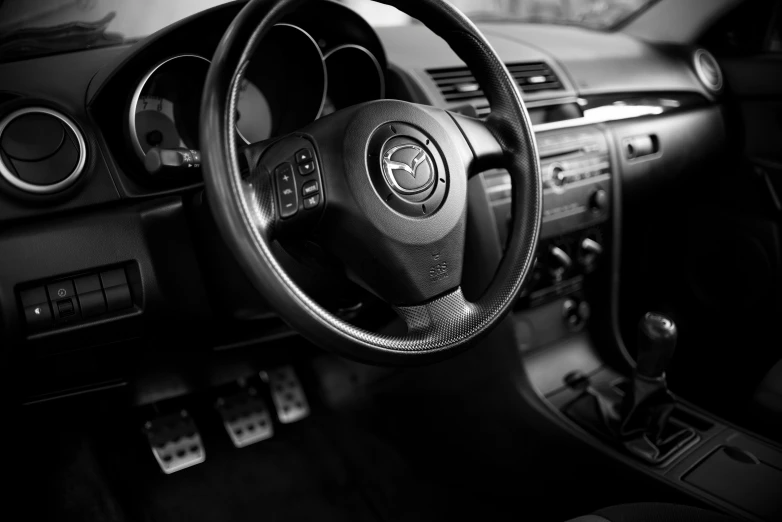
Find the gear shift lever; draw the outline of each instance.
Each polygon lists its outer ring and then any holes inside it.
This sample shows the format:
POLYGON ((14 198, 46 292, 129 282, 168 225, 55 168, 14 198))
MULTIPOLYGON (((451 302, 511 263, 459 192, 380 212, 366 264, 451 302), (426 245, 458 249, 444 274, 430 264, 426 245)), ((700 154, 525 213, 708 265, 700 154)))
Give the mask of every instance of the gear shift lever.
POLYGON ((644 315, 639 324, 636 369, 632 381, 632 385, 621 406, 621 422, 618 435, 625 440, 626 447, 648 462, 658 464, 696 436, 692 430, 669 426, 669 417, 674 408, 675 400, 668 389, 665 377, 665 372, 669 365, 676 347, 677 329, 674 321, 660 313, 651 312, 644 315))
POLYGON ((632 380, 632 385, 622 404, 620 434, 623 438, 646 433, 653 442, 660 438, 674 404, 674 400, 667 388, 665 373, 674 351, 677 337, 675 324, 670 318, 655 312, 648 312, 639 323, 636 370, 632 380))
POLYGON ((639 324, 637 352, 637 366, 636 370, 638 375, 651 379, 663 378, 675 350, 678 334, 675 322, 660 313, 650 312, 644 315, 639 324))
POLYGON ((656 466, 664 463, 698 440, 698 434, 691 428, 675 420, 669 420, 677 401, 668 389, 665 374, 675 351, 677 339, 677 328, 673 320, 663 314, 651 312, 644 315, 639 324, 638 331, 636 366, 630 385, 623 398, 618 400, 614 392, 591 386, 588 376, 581 379, 571 378, 567 385, 583 390, 582 398, 573 402, 566 413, 575 420, 587 426, 601 425, 597 429, 620 445, 627 451, 646 463, 656 466))

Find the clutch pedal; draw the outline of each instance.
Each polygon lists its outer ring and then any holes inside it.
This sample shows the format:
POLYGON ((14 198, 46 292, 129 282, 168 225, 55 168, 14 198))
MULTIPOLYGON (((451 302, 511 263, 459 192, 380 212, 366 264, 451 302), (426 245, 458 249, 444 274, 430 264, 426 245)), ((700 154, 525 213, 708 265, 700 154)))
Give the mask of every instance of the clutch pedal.
POLYGON ((261 374, 262 379, 268 383, 270 388, 272 397, 280 423, 287 424, 301 420, 309 415, 310 409, 303 389, 293 367, 291 366, 283 366, 269 372, 261 374))
POLYGON ((158 417, 145 423, 144 430, 155 458, 164 473, 170 474, 195 465, 205 461, 205 453, 201 437, 193 420, 185 409, 179 412, 158 417))
POLYGON ((240 448, 273 437, 274 430, 270 412, 262 398, 260 397, 257 388, 249 387, 233 394, 219 397, 216 402, 215 406, 223 421, 224 426, 235 447, 240 448))

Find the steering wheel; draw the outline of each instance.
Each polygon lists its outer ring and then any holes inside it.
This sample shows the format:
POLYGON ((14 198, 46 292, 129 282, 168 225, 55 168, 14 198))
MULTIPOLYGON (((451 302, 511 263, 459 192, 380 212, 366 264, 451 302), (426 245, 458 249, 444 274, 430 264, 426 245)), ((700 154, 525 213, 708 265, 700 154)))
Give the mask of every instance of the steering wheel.
POLYGON ((244 72, 260 41, 285 15, 314 0, 251 0, 240 12, 222 38, 210 65, 201 108, 200 133, 207 198, 221 233, 256 288, 289 325, 317 345, 364 362, 396 365, 415 364, 441 359, 465 349, 489 332, 509 312, 532 268, 541 224, 542 190, 538 154, 530 120, 515 83, 497 54, 474 24, 445 0, 384 0, 417 19, 446 41, 475 74, 492 109, 486 122, 428 106, 392 100, 373 101, 341 110, 287 136, 251 145, 239 152, 236 133, 237 99, 244 72), (408 326, 406 335, 381 335, 354 326, 317 304, 292 280, 275 257, 271 245, 288 237, 305 237, 341 261, 349 278, 393 306, 408 326), (504 256, 486 292, 475 302, 467 302, 460 288, 465 240, 468 178, 490 168, 507 168, 512 178, 512 232, 504 256))

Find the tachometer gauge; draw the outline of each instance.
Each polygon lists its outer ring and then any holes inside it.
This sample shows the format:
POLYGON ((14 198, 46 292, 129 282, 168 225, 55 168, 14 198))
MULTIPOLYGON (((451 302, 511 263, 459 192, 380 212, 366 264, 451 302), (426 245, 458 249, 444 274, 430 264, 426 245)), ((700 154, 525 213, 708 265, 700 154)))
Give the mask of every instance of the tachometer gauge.
POLYGON ((131 101, 130 112, 130 138, 136 153, 142 161, 152 147, 198 149, 198 130, 200 102, 204 84, 210 63, 207 59, 196 55, 180 55, 168 59, 160 63, 147 73, 138 86, 131 101))
POLYGON ((154 96, 144 96, 139 98, 135 113, 135 121, 136 133, 141 149, 145 154, 151 147, 171 148, 184 147, 185 145, 176 128, 173 103, 169 100, 154 96))

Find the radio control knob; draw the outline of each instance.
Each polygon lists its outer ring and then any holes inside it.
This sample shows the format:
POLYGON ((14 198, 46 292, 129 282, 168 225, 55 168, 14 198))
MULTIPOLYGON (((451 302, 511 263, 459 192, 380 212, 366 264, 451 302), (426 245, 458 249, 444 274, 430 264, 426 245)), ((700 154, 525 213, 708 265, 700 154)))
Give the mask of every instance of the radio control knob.
POLYGON ((548 166, 547 173, 547 184, 552 188, 561 188, 565 184, 566 180, 565 169, 560 163, 554 163, 548 166))
POLYGON ((589 205, 591 209, 596 212, 601 212, 607 209, 609 204, 608 195, 606 191, 602 189, 596 189, 591 195, 589 201, 589 205))

